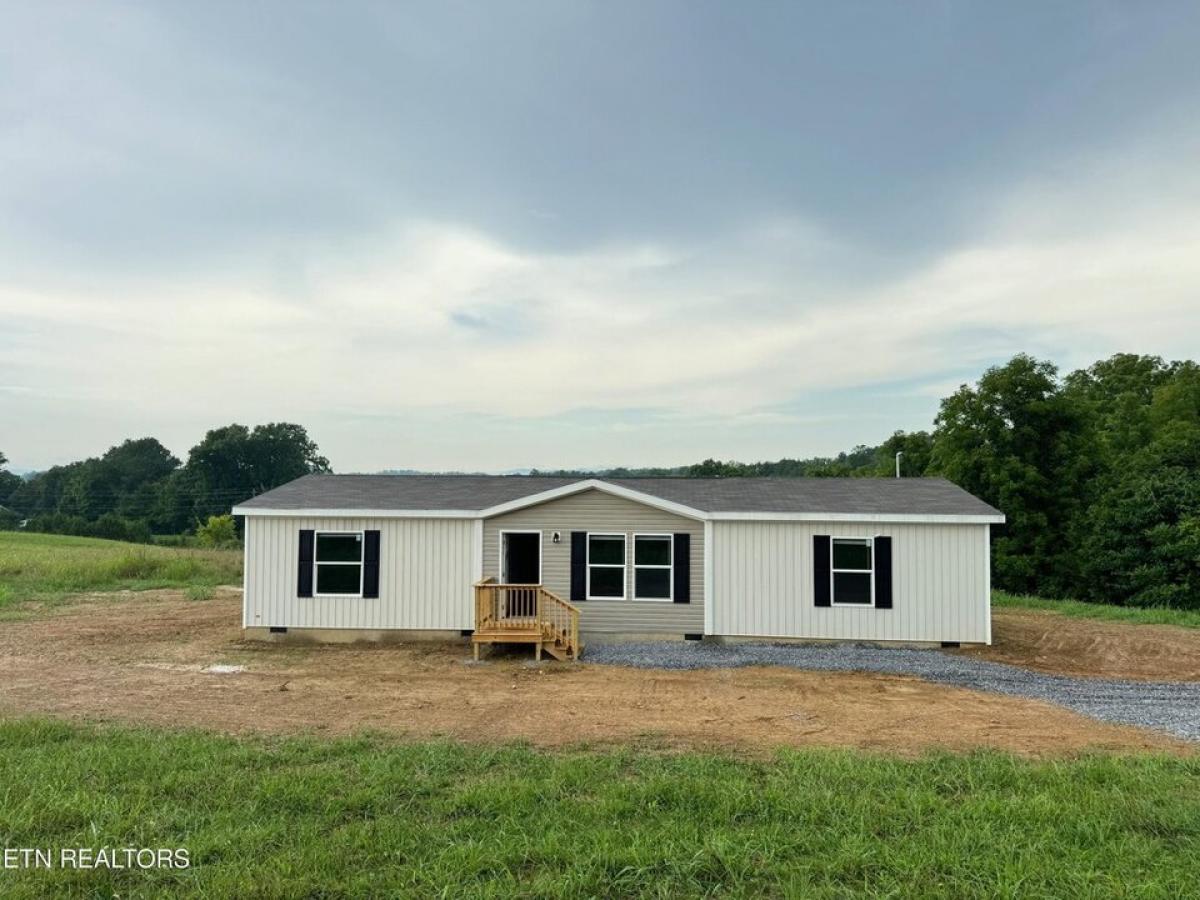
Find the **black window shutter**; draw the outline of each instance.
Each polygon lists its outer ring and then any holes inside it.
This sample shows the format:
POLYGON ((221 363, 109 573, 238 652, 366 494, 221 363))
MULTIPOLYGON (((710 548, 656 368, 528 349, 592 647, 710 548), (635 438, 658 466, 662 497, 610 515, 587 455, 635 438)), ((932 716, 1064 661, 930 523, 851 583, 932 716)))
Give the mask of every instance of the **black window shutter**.
POLYGON ((892 537, 879 536, 874 538, 875 607, 881 609, 891 609, 893 605, 892 548, 892 537))
POLYGON ((586 568, 587 538, 586 532, 575 531, 571 533, 570 588, 570 601, 575 602, 585 601, 586 597, 586 568))
POLYGON ((363 598, 378 598, 379 594, 380 531, 376 530, 366 530, 364 534, 363 561, 363 598))
POLYGON ((815 607, 831 607, 831 540, 829 535, 814 535, 813 540, 814 601, 815 607))
POLYGON ((690 603, 690 533, 675 533, 674 537, 673 558, 673 602, 678 603, 690 603))
POLYGON ((313 591, 314 530, 300 530, 299 536, 298 583, 297 593, 299 597, 313 597, 313 591))

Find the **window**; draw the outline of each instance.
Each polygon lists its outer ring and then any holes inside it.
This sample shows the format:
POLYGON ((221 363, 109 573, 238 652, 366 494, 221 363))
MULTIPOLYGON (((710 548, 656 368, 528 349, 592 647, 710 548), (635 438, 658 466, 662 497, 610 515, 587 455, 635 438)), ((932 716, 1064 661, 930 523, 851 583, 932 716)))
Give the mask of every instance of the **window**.
POLYGON ((874 606, 873 540, 869 538, 831 538, 832 563, 831 568, 832 590, 831 598, 834 606, 874 606))
POLYGON ((634 600, 672 600, 673 566, 673 535, 640 535, 634 534, 634 600))
POLYGON ((319 596, 362 596, 363 553, 363 533, 319 533, 315 535, 314 565, 315 569, 315 594, 319 596))
POLYGON ((624 534, 589 534, 587 554, 587 595, 589 599, 624 599, 625 591, 626 540, 624 534))

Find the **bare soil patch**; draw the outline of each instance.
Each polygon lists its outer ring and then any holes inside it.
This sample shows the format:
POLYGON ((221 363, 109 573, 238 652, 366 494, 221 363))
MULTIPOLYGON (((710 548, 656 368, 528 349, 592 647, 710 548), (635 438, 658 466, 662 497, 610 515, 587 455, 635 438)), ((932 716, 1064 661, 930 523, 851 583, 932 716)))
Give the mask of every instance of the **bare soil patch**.
POLYGON ((1077 676, 1158 681, 1200 681, 1200 630, 1166 625, 1128 624, 1064 616, 1050 611, 1030 610, 998 610, 993 613, 993 646, 987 647, 963 648, 963 654, 1049 673, 1077 676))
POLYGON ((542 746, 641 744, 651 746, 767 750, 782 746, 840 746, 912 754, 935 748, 955 750, 990 747, 1026 754, 1063 754, 1087 749, 1192 751, 1184 742, 1136 728, 1103 724, 1045 703, 942 686, 907 677, 802 671, 766 667, 730 670, 664 671, 546 662, 536 667, 521 653, 496 654, 483 664, 471 665, 468 645, 419 643, 387 646, 280 646, 241 641, 239 593, 226 589, 209 601, 189 601, 173 590, 126 595, 99 595, 28 620, 0 624, 0 710, 86 719, 208 728, 229 732, 312 732, 340 734, 368 728, 418 738, 441 736, 480 742, 523 740, 542 746), (212 665, 245 666, 244 671, 220 674, 203 671, 212 665))

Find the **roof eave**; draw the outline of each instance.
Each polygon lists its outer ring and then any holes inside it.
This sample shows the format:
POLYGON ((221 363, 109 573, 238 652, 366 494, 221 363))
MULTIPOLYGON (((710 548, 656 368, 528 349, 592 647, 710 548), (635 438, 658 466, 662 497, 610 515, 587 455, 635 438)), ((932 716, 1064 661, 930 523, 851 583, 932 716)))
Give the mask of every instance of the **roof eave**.
POLYGON ((236 516, 336 518, 464 518, 471 519, 480 518, 481 514, 479 510, 413 509, 325 508, 277 508, 240 505, 232 508, 231 513, 236 516))
POLYGON ((1006 517, 1002 514, 884 513, 832 513, 810 512, 745 512, 725 511, 711 513, 707 517, 715 521, 811 521, 856 522, 932 524, 1003 524, 1006 517))
MULTIPOLYGON (((720 512, 707 514, 671 503, 676 508, 666 510, 702 521, 847 522, 866 522, 888 524, 1004 524, 1005 516, 1001 514, 937 514, 774 512, 720 512)), ((271 508, 240 505, 232 509, 232 515, 265 517, 352 518, 417 518, 482 519, 556 499, 550 497, 514 506, 504 504, 484 510, 318 508, 271 508)), ((663 508, 662 502, 647 505, 663 508)))

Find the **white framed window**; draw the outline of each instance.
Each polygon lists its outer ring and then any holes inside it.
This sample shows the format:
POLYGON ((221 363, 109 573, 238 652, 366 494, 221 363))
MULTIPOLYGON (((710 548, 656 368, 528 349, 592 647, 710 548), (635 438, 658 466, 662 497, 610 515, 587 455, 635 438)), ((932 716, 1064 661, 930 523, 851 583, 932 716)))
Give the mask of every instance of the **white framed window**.
POLYGON ((364 532, 316 532, 314 536, 314 576, 314 596, 361 597, 363 585, 363 550, 364 532))
POLYGON ((625 599, 626 571, 626 535, 622 533, 587 533, 587 599, 625 599))
POLYGON ((874 573, 874 555, 873 538, 845 538, 833 537, 830 541, 831 565, 831 605, 838 606, 869 608, 875 606, 874 573))
POLYGON ((673 534, 634 534, 633 539, 634 590, 633 595, 634 600, 662 601, 671 602, 673 598, 673 534))

